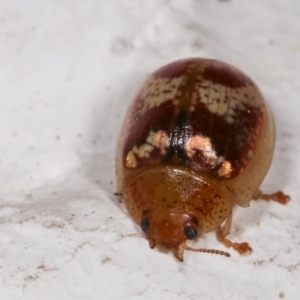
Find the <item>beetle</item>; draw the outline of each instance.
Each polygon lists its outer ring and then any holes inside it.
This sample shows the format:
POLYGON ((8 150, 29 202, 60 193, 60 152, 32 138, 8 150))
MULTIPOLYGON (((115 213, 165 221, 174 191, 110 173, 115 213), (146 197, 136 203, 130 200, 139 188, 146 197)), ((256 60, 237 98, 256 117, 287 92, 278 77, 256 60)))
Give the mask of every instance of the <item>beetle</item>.
POLYGON ((227 247, 231 247, 243 255, 250 253, 252 249, 248 243, 236 243, 226 238, 230 231, 233 206, 248 207, 251 199, 273 200, 283 204, 288 203, 289 197, 280 191, 270 195, 263 193, 258 189, 270 166, 273 156, 275 137, 275 127, 272 114, 258 87, 248 76, 229 64, 216 60, 197 58, 189 58, 171 63, 155 71, 146 81, 129 108, 125 118, 117 147, 116 171, 118 193, 123 197, 127 210, 134 221, 140 225, 148 240, 151 248, 157 247, 163 251, 172 251, 178 260, 183 261, 184 250, 214 253, 229 256, 227 252, 211 249, 195 249, 188 246, 185 241, 197 239, 201 234, 216 230, 217 239, 227 247))

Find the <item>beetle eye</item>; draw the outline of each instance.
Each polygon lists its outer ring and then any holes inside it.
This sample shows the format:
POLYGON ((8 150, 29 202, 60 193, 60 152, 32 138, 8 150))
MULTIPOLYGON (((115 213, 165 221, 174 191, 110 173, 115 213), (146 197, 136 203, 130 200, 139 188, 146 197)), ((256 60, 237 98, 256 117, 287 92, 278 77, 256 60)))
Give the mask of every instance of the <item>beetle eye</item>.
POLYGON ((150 223, 148 219, 146 218, 142 220, 141 223, 141 228, 143 232, 146 232, 149 227, 150 223))
POLYGON ((192 240, 196 238, 197 237, 197 233, 196 229, 195 229, 190 225, 186 225, 184 228, 185 236, 186 234, 187 239, 192 240))

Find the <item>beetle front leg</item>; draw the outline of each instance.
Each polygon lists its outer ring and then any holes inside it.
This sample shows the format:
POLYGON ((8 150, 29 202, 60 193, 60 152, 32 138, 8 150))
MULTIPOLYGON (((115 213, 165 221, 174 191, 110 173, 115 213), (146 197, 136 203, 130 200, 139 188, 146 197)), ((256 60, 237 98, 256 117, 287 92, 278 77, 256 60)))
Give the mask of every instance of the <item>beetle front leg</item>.
POLYGON ((230 213, 230 214, 226 220, 224 225, 223 226, 219 226, 216 233, 217 239, 227 247, 230 248, 230 247, 239 252, 240 255, 245 255, 249 254, 252 250, 252 249, 249 244, 245 242, 241 243, 237 243, 233 242, 226 238, 226 236, 228 236, 230 232, 232 220, 232 213, 230 213))
POLYGON ((266 194, 261 191, 262 190, 258 190, 254 193, 253 198, 254 200, 258 200, 261 199, 267 201, 274 201, 284 205, 288 203, 291 197, 285 194, 281 191, 276 192, 271 194, 266 194))

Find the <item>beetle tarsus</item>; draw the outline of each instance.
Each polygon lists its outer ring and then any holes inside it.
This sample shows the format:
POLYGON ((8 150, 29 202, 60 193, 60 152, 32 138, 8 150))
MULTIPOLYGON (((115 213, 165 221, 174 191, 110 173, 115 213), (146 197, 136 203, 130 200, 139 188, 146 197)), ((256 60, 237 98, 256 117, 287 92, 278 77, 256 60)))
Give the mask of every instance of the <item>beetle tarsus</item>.
POLYGON ((232 213, 231 213, 226 220, 224 225, 222 228, 221 225, 217 231, 217 239, 227 247, 230 248, 232 248, 238 252, 239 252, 240 255, 244 256, 249 254, 252 252, 252 248, 251 247, 248 243, 244 242, 240 243, 233 242, 228 239, 226 239, 226 236, 228 236, 230 232, 231 225, 232 219, 232 213))
POLYGON ((254 194, 253 199, 255 200, 262 199, 260 200, 270 201, 274 201, 279 203, 283 205, 287 204, 290 200, 290 196, 289 196, 285 194, 281 191, 278 191, 274 193, 270 194, 266 194, 259 190, 254 194))
POLYGON ((228 239, 224 239, 222 242, 226 247, 231 248, 232 248, 238 252, 241 256, 245 256, 251 253, 252 251, 252 250, 251 246, 247 243, 246 242, 238 243, 233 242, 228 239))

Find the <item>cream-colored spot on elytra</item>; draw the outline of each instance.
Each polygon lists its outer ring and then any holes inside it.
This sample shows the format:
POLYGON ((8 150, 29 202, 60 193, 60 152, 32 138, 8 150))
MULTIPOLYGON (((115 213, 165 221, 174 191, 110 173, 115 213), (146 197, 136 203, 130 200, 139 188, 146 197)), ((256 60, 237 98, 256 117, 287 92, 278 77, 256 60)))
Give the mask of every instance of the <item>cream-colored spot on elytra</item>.
POLYGON ((149 158, 151 153, 154 149, 155 148, 159 148, 162 155, 166 155, 166 149, 168 148, 169 144, 169 138, 167 134, 162 130, 160 130, 155 133, 155 132, 151 131, 146 139, 145 143, 138 147, 134 146, 131 151, 129 151, 126 158, 126 162, 125 164, 127 168, 135 168, 137 165, 136 155, 140 158, 149 158))
POLYGON ((168 148, 169 144, 169 138, 167 134, 162 130, 160 130, 155 133, 152 130, 146 140, 146 142, 156 147, 157 148, 159 148, 162 154, 166 154, 166 149, 168 148))
POLYGON ((152 75, 145 83, 139 95, 143 98, 143 104, 141 108, 141 112, 142 114, 148 110, 154 107, 158 107, 162 104, 172 99, 174 105, 178 105, 179 101, 175 98, 180 98, 181 94, 179 87, 183 80, 183 76, 176 77, 170 78, 156 78, 152 75))
POLYGON ((232 167, 230 162, 226 161, 224 161, 221 166, 219 170, 218 171, 218 175, 222 177, 229 178, 232 171, 232 167))
POLYGON ((150 152, 155 148, 152 145, 144 144, 142 145, 138 148, 135 149, 137 149, 135 153, 141 158, 148 158, 150 156, 150 152))
POLYGON ((127 155, 125 164, 127 168, 135 168, 137 166, 137 162, 134 154, 133 151, 130 151, 127 155))
POLYGON ((186 152, 188 157, 192 157, 195 155, 196 151, 201 151, 207 160, 209 164, 214 165, 219 161, 215 151, 212 146, 211 139, 208 137, 201 136, 199 135, 195 135, 187 140, 185 147, 186 148, 186 152))
POLYGON ((237 112, 245 110, 245 105, 249 105, 253 107, 258 107, 261 102, 261 95, 257 91, 254 86, 249 84, 242 87, 232 88, 221 84, 217 84, 210 81, 201 81, 201 83, 198 83, 193 97, 200 96, 200 102, 204 104, 209 111, 220 116, 223 116, 225 120, 229 123, 233 123, 235 119, 237 112))

